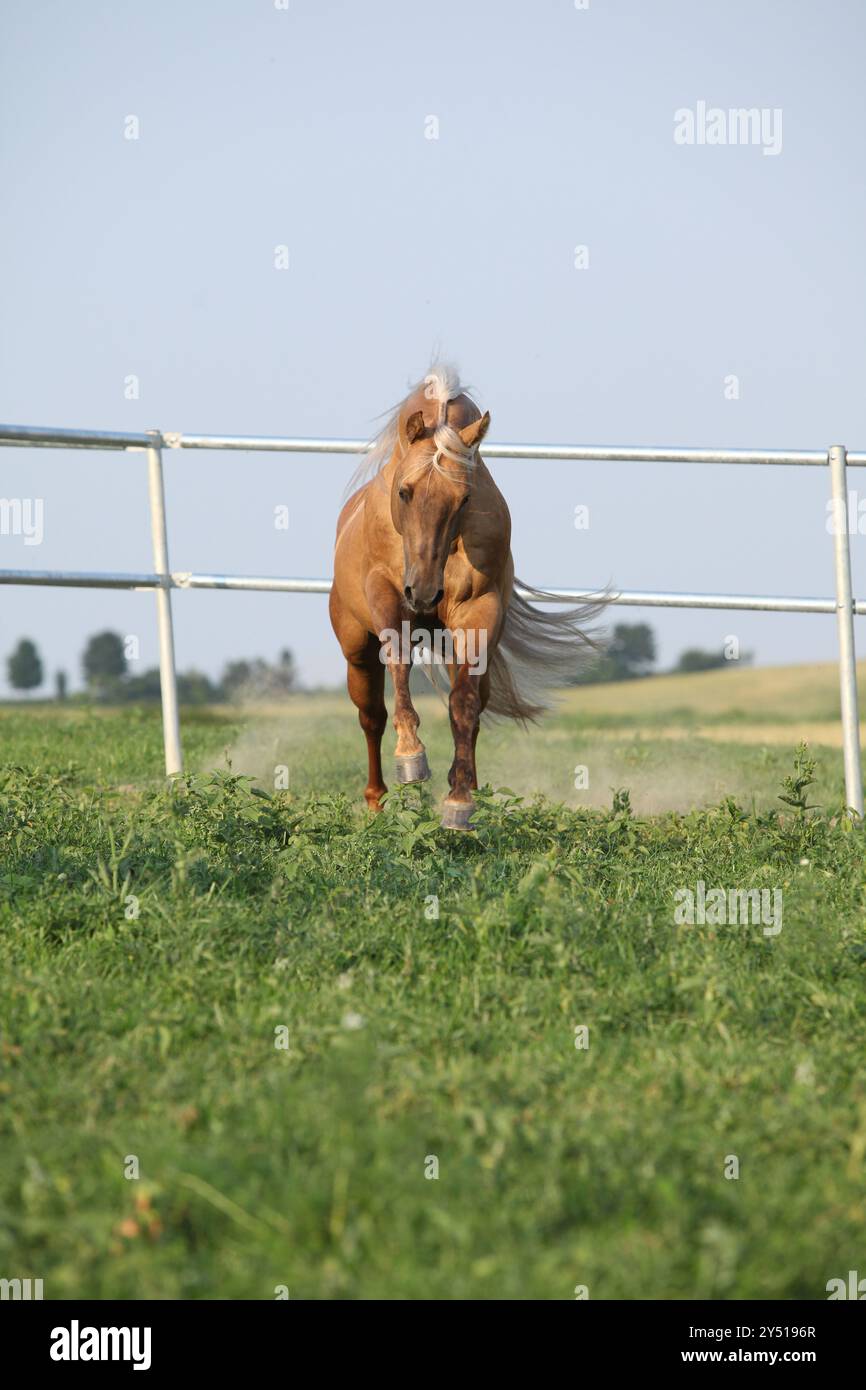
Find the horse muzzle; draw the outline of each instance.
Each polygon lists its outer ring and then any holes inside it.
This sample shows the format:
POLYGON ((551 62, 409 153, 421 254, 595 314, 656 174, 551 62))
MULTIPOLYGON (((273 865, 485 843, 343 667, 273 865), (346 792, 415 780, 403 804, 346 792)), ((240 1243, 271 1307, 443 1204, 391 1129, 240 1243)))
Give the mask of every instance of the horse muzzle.
POLYGON ((431 613, 436 609, 444 596, 444 589, 440 587, 434 591, 430 588, 412 584, 407 584, 404 588, 404 597, 408 606, 414 613, 419 614, 431 613))

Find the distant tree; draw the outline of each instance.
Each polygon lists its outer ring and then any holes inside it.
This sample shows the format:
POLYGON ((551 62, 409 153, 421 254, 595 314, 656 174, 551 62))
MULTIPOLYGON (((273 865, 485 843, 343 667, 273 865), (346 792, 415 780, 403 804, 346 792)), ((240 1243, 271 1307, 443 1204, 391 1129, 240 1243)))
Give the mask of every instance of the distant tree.
POLYGON ((127 666, 122 636, 110 631, 105 631, 90 637, 82 658, 84 676, 89 687, 104 696, 111 693, 126 676, 127 666))
POLYGON ((150 668, 123 681, 119 691, 123 699, 132 701, 141 700, 159 700, 161 693, 161 684, 159 668, 150 668))
POLYGON ((273 668, 273 679, 275 690, 288 692, 295 688, 297 681, 297 674, 293 655, 289 649, 283 649, 279 655, 278 661, 273 668))
POLYGON ((598 658, 581 673, 576 683, 583 684, 625 680, 649 675, 656 660, 656 645, 654 632, 648 624, 618 624, 614 628, 609 642, 598 658))
POLYGON ((63 702, 67 697, 67 676, 64 670, 58 670, 55 674, 55 679, 56 699, 63 702))
POLYGON ((221 693, 224 699, 231 700, 239 696, 241 692, 249 686, 253 675, 253 664, 246 660, 237 660, 226 664, 219 682, 221 693))
POLYGON ((650 669, 655 663, 657 654, 654 632, 648 624, 619 624, 614 627, 612 639, 607 649, 607 656, 617 673, 614 679, 627 679, 648 674, 650 669))
POLYGON ((200 705, 216 701, 221 696, 218 687, 204 674, 194 670, 178 674, 177 682, 178 688, 178 696, 181 703, 188 705, 200 705))
POLYGON ((30 639, 21 639, 13 652, 7 659, 8 682, 15 690, 29 691, 42 685, 44 675, 42 662, 35 644, 30 639))
MULTIPOLYGON (((155 667, 128 677, 114 686, 110 693, 111 698, 125 702, 158 701, 161 696, 161 680, 159 668, 155 667)), ((177 688, 179 701, 186 705, 199 705, 214 701, 220 697, 218 689, 206 675, 193 671, 177 673, 177 688)))
POLYGON ((277 662, 273 665, 260 658, 249 660, 238 660, 227 664, 220 679, 219 690, 223 699, 228 700, 249 699, 253 700, 279 696, 296 688, 297 677, 293 654, 286 648, 280 652, 277 662))
POLYGON ((730 665, 749 665, 752 659, 752 653, 743 653, 735 663, 725 656, 724 651, 713 652, 695 648, 684 650, 680 656, 674 670, 681 673, 703 671, 721 668, 730 665))

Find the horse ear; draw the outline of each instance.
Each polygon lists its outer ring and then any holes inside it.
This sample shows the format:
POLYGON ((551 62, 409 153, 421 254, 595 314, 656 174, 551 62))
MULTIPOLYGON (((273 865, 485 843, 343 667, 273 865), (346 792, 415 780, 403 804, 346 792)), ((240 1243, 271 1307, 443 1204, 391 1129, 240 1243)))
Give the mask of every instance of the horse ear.
POLYGON ((468 448, 472 448, 480 444, 487 432, 490 422, 490 415, 488 410, 480 419, 462 428, 458 432, 463 442, 468 448))
POLYGON ((423 413, 419 410, 412 414, 406 422, 405 429, 405 433, 407 444, 410 445, 422 434, 425 428, 423 413))

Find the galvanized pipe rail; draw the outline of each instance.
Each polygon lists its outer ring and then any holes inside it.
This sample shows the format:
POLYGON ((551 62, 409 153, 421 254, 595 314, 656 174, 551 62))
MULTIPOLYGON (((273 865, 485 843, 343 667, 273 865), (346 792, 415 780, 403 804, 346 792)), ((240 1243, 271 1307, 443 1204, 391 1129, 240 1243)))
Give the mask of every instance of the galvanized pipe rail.
MULTIPOLYGON (((197 435, 156 431, 136 432, 58 429, 0 424, 0 446, 83 448, 147 453, 154 572, 145 573, 0 570, 0 584, 140 590, 156 592, 166 773, 172 775, 182 771, 171 601, 171 589, 210 589, 323 594, 330 592, 331 580, 191 573, 169 569, 161 449, 218 449, 255 452, 362 454, 370 447, 367 440, 284 438, 226 435, 197 435)), ((829 467, 834 528, 835 598, 638 591, 616 591, 607 601, 624 606, 818 613, 835 613, 837 618, 846 805, 862 818, 864 809, 860 753, 858 703, 853 616, 866 614, 866 600, 854 600, 851 583, 847 485, 847 467, 866 467, 866 452, 851 452, 836 444, 827 451, 585 446, 485 443, 484 457, 585 462, 625 462, 817 467, 829 467)), ((592 590, 552 588, 544 591, 551 602, 579 602, 592 596, 592 590)))

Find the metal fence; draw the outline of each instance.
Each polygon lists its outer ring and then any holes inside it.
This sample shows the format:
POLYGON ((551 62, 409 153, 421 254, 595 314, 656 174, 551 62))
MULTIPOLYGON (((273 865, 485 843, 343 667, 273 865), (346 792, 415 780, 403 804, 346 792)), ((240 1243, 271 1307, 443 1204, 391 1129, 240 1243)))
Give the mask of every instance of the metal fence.
MULTIPOLYGON (((0 445, 134 451, 146 453, 154 571, 149 573, 0 570, 0 584, 146 590, 156 593, 166 774, 172 775, 183 771, 178 706, 171 601, 171 589, 214 589, 323 594, 330 591, 331 580, 193 573, 169 570, 162 458, 162 448, 235 450, 257 452, 361 454, 370 446, 363 440, 245 437, 152 432, 132 433, 0 425, 0 445)), ((853 600, 851 579, 846 468, 866 466, 866 452, 847 452, 844 446, 834 445, 826 451, 745 450, 497 444, 484 442, 484 458, 501 458, 609 462, 828 467, 834 524, 835 598, 656 592, 623 590, 611 595, 610 603, 626 606, 820 613, 836 613, 839 648, 839 665, 846 799, 848 807, 863 816, 863 802, 853 616, 866 613, 866 600, 853 600)), ((545 589, 552 602, 579 602, 592 594, 592 589, 545 589)))

